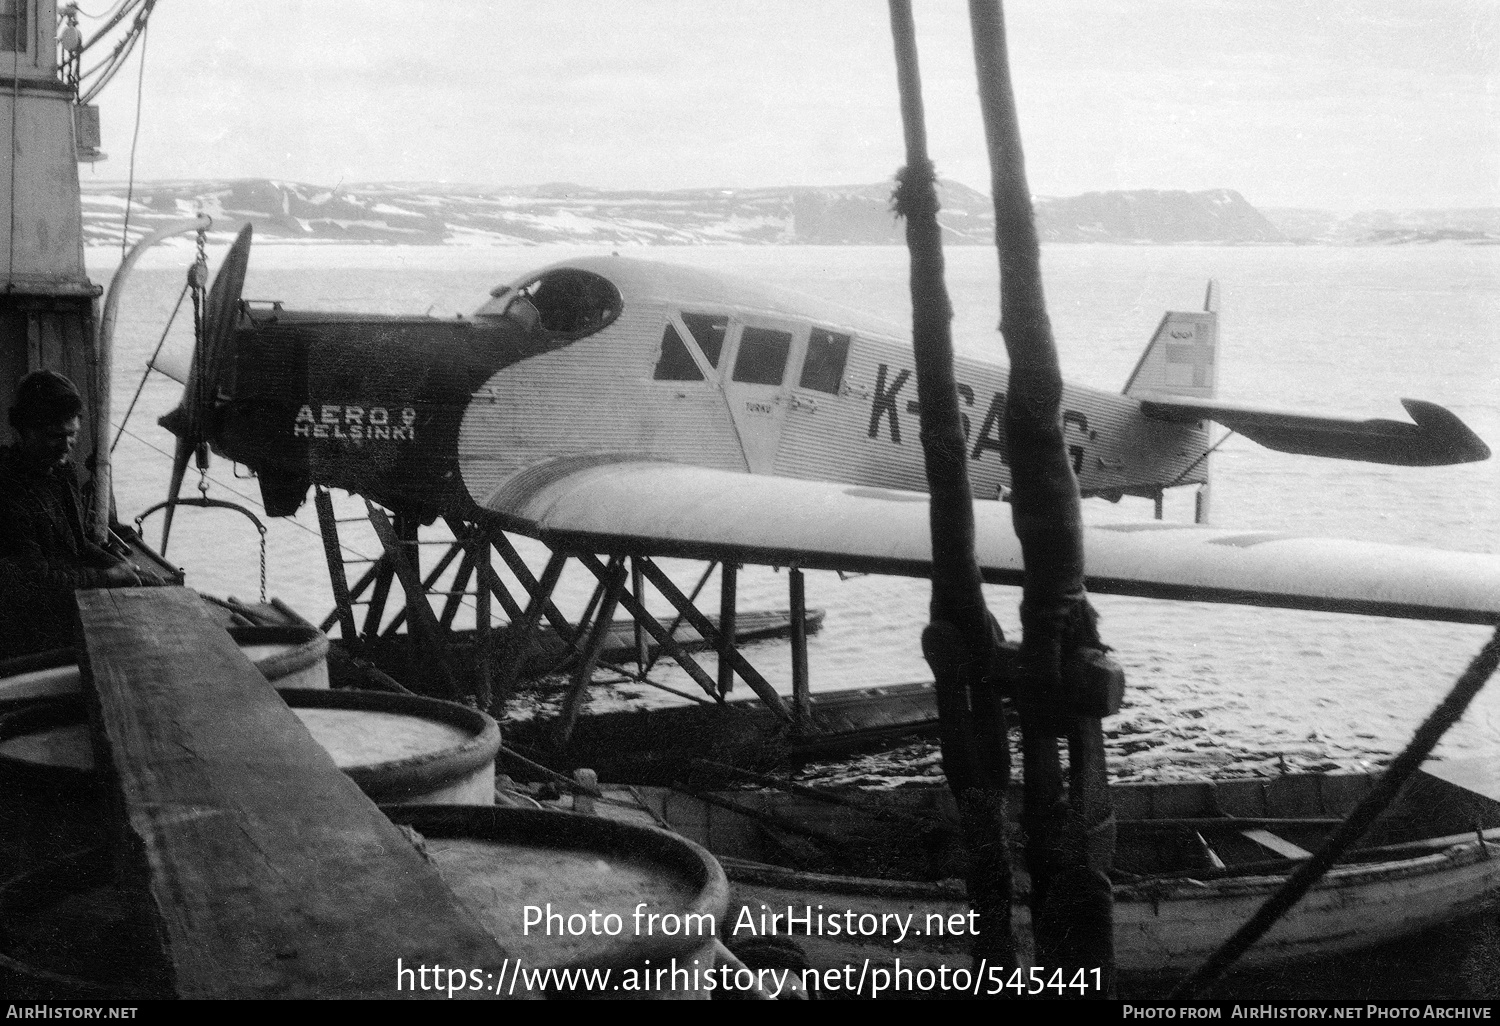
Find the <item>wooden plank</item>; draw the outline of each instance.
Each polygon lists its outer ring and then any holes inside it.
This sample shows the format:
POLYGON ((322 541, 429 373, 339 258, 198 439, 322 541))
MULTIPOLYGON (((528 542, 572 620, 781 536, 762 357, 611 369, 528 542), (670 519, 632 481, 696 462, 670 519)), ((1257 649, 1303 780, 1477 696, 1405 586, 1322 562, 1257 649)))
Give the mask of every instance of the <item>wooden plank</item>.
POLYGON ((806 626, 805 589, 802 571, 792 566, 789 570, 789 590, 792 661, 793 707, 797 726, 801 729, 809 729, 812 724, 806 626))
POLYGON ((388 562, 402 585, 413 637, 422 650, 428 666, 429 676, 447 698, 456 698, 460 693, 448 663, 441 631, 422 584, 416 562, 415 533, 404 524, 400 533, 382 510, 367 499, 365 503, 369 519, 383 547, 388 562))
POLYGON ((737 572, 739 565, 725 561, 721 566, 721 576, 719 657, 717 671, 718 693, 721 698, 728 696, 733 687, 734 677, 732 659, 736 645, 737 572))
MULTIPOLYGON (((720 645, 724 633, 715 626, 687 599, 670 579, 650 559, 642 559, 643 572, 660 593, 670 601, 705 638, 718 646, 721 654, 726 655, 734 668, 779 720, 786 723, 792 723, 792 714, 778 694, 733 645, 720 645)), ((631 608, 632 615, 643 616, 645 611, 631 608)), ((673 657, 682 665, 682 660, 674 653, 673 657)), ((723 625, 725 630, 730 630, 733 625, 723 625)))
POLYGON ((1496 802, 1500 802, 1500 768, 1491 758, 1429 761, 1422 766, 1422 772, 1496 802))
POLYGON ((1200 851, 1205 856, 1210 869, 1223 870, 1227 868, 1223 860, 1206 841, 1201 832, 1194 831, 1194 836, 1200 851))
POLYGON ((352 608, 352 597, 348 585, 331 497, 328 491, 321 487, 314 487, 315 506, 335 603, 334 615, 338 618, 344 643, 354 653, 358 653, 359 636, 355 624, 352 608))
POLYGON ((1305 859, 1310 858, 1312 853, 1290 841, 1265 829, 1255 828, 1238 831, 1242 836, 1286 858, 1293 859, 1305 859))
POLYGON ((93 693, 97 754, 117 780, 129 843, 155 904, 177 996, 184 998, 372 998, 445 996, 445 992, 397 990, 397 964, 497 969, 506 955, 414 848, 341 771, 188 588, 79 591, 86 685, 93 693))

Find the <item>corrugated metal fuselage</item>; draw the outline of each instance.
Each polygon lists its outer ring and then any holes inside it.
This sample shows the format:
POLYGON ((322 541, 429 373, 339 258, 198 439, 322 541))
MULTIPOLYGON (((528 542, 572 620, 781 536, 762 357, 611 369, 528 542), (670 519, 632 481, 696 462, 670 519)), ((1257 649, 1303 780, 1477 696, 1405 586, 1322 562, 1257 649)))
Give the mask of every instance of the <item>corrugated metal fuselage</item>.
MULTIPOLYGON (((656 296, 616 277, 626 300, 620 317, 598 334, 498 370, 487 382, 463 417, 458 460, 467 491, 481 507, 514 475, 552 457, 594 455, 653 459, 737 471, 918 491, 926 489, 911 344, 813 311, 794 313, 771 304, 695 289, 693 281, 673 281, 674 295, 656 296), (684 327, 683 314, 727 318, 721 353, 703 380, 657 380, 668 324, 684 327), (780 384, 754 384, 736 380, 745 332, 756 328, 792 336, 780 384), (835 386, 804 387, 802 371, 812 333, 820 330, 850 337, 847 359, 835 386)), ((1152 421, 1142 415, 1139 402, 1117 393, 1066 385, 1063 397, 1065 437, 1085 495, 1152 494, 1157 487, 1200 482, 1205 478, 1206 424, 1152 421)), ((961 358, 956 365, 975 498, 993 498, 1010 483, 1003 427, 1007 367, 961 358)))
MULTIPOLYGON (((682 269, 625 260, 579 263, 607 276, 620 293, 619 313, 601 330, 570 339, 500 316, 442 319, 258 311, 243 323, 219 393, 212 434, 217 451, 256 470, 268 499, 293 508, 311 482, 349 490, 425 520, 441 515, 476 516, 514 475, 558 458, 649 459, 735 471, 899 489, 926 490, 911 345, 870 327, 852 327, 838 310, 682 269), (755 336, 783 340, 780 372, 741 373, 742 354, 755 336), (664 348, 674 332, 695 348, 696 381, 663 376, 664 348), (813 337, 847 339, 840 368, 804 375, 813 337), (688 326, 711 318, 722 328, 714 358, 696 346, 688 326)), ((1068 386, 1063 398, 1066 439, 1084 494, 1151 493, 1158 487, 1203 480, 1207 425, 1152 421, 1126 396, 1068 386)), ((1002 434, 1006 367, 962 358, 956 365, 975 497, 994 498, 1009 482, 1002 434)))

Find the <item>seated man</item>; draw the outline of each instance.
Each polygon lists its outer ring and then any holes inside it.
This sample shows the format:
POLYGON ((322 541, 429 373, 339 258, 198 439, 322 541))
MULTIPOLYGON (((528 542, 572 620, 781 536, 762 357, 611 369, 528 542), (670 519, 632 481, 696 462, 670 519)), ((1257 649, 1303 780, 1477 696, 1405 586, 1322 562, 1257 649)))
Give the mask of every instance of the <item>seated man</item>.
POLYGON ((71 458, 81 427, 82 401, 72 381, 52 371, 36 371, 20 381, 9 417, 16 441, 0 451, 0 657, 73 646, 73 593, 76 589, 163 585, 169 582, 152 571, 134 565, 95 544, 86 535, 80 497, 71 458))

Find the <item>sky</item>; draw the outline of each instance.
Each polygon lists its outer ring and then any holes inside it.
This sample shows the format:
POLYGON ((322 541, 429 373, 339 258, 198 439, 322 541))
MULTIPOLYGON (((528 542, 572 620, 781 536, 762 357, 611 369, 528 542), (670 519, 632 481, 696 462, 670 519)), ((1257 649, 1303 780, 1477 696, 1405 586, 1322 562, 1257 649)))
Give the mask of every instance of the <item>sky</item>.
MULTIPOLYGON (((610 190, 864 184, 888 180, 904 160, 888 12, 882 0, 322 0, 159 0, 146 43, 135 178, 271 177, 329 187, 342 183, 412 181, 511 186, 567 182, 610 190)), ((1031 190, 1041 197, 1120 189, 1237 189, 1255 206, 1354 210, 1500 206, 1500 0, 1015 0, 1005 5, 1012 66, 1031 190)), ((930 153, 941 176, 989 192, 965 2, 915 0, 930 153)), ((138 62, 134 57, 100 99, 107 162, 82 169, 86 181, 126 178, 136 115, 138 62)), ((112 0, 83 0, 84 14, 103 14, 112 0)))

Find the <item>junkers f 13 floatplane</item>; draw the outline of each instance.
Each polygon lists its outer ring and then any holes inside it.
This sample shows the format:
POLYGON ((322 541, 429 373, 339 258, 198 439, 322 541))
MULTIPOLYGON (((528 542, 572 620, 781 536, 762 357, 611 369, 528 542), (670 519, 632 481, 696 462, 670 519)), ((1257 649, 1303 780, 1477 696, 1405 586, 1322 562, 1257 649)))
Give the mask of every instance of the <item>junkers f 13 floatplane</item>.
MULTIPOLYGON (((584 627, 560 621, 549 597, 564 557, 575 554, 600 577, 599 624, 622 603, 674 657, 672 639, 639 602, 642 573, 721 651, 721 678, 715 683, 683 653, 685 669, 720 699, 732 667, 781 715, 793 714, 734 650, 729 623, 721 634, 651 562, 654 555, 791 567, 794 608, 800 604, 801 568, 924 576, 929 570, 930 542, 911 347, 900 331, 819 301, 688 268, 619 257, 568 260, 498 288, 472 316, 455 319, 305 312, 239 302, 251 238, 244 228, 215 280, 204 339, 190 367, 162 368, 187 384, 183 404, 162 422, 179 436, 174 495, 190 453, 203 443, 256 473, 268 513, 288 516, 315 486, 326 542, 337 542, 325 488, 341 488, 397 515, 394 529, 373 509, 390 561, 350 590, 331 559, 343 636, 357 637, 350 600, 398 575, 410 597, 424 582, 400 552, 419 524, 445 517, 459 541, 450 552, 482 601, 498 599, 524 631, 545 616, 584 643, 584 627), (521 566, 501 532, 538 537, 557 554, 539 581, 521 566), (524 606, 500 589, 487 560, 491 540, 532 594, 524 606), (633 559, 635 587, 625 588, 626 558, 633 559)), ((1074 472, 1085 496, 1156 498, 1169 488, 1205 484, 1212 421, 1272 449, 1417 467, 1484 460, 1490 449, 1452 413, 1427 401, 1401 400, 1413 420, 1356 420, 1249 408, 1216 397, 1217 318, 1211 293, 1203 311, 1166 313, 1121 394, 1069 385, 1062 400, 1074 472)), ((1500 621, 1500 557, 1161 522, 1086 527, 1087 586, 1094 592, 1485 623, 1500 621)), ((1006 367, 962 358, 956 369, 966 418, 981 567, 988 583, 1021 583, 1022 560, 1003 496, 1009 482, 1003 431, 1006 367)), ((438 623, 424 600, 405 609, 415 632, 452 626, 452 594, 438 623)), ((796 686, 799 710, 806 716, 805 668, 796 686)))

